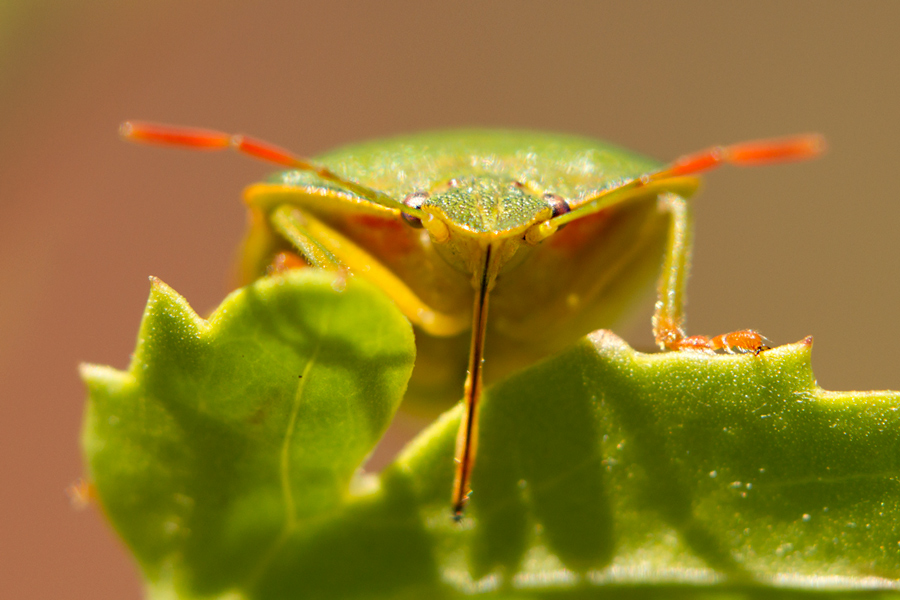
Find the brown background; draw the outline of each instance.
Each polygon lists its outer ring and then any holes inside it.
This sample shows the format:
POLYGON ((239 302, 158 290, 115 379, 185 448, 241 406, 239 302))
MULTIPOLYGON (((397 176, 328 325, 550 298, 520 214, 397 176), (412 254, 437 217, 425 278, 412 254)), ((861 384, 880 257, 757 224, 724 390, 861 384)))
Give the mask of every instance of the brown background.
MULTIPOLYGON (((125 118, 151 119, 253 133, 308 155, 361 139, 423 129, 475 125, 557 130, 601 137, 664 160, 715 143, 803 131, 822 131, 832 144, 830 154, 816 163, 756 170, 727 170, 713 175, 697 205, 697 242, 690 296, 690 331, 713 333, 755 326, 780 343, 815 334, 814 364, 821 386, 831 389, 900 388, 897 349, 900 249, 897 171, 900 166, 899 3, 752 3, 620 3, 585 2, 397 3, 295 2, 245 4, 217 1, 116 3, 34 0, 0 6, 0 475, 0 598, 135 599, 141 595, 135 567, 95 511, 73 512, 62 490, 81 474, 78 435, 84 393, 74 370, 81 359, 126 367, 148 288, 147 275, 160 276, 204 313, 223 296, 225 274, 243 223, 240 189, 268 172, 267 166, 239 158, 140 148, 118 142, 115 127, 125 118)), ((649 344, 649 301, 636 324, 620 329, 634 344, 649 344)))

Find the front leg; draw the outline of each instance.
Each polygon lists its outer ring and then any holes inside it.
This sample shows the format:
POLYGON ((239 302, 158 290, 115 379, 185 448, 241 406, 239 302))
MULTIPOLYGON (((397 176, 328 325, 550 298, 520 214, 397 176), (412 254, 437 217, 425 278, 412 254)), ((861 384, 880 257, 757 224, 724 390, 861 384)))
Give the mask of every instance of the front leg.
POLYGON ((723 349, 729 352, 752 352, 757 354, 770 347, 769 342, 758 332, 751 330, 741 330, 710 338, 706 336, 686 336, 684 321, 685 292, 690 263, 690 256, 692 244, 692 219, 687 199, 672 193, 666 193, 659 196, 659 207, 671 216, 663 264, 658 286, 658 298, 652 322, 655 339, 661 349, 670 350, 695 349, 713 351, 723 349))
POLYGON ((447 313, 437 310, 420 299, 407 284, 368 252, 303 209, 289 205, 283 205, 274 209, 269 218, 273 229, 299 252, 307 262, 314 266, 331 270, 346 268, 351 272, 372 282, 390 297, 409 320, 428 334, 439 337, 455 336, 470 327, 470 313, 447 313))

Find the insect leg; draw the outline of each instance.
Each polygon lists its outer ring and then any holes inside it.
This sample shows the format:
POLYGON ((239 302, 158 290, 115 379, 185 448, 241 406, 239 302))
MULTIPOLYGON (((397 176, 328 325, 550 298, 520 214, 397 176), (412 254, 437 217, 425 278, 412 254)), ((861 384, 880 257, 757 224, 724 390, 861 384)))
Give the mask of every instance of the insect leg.
POLYGON ((330 252, 310 234, 306 227, 308 222, 302 211, 289 206, 281 206, 273 211, 270 217, 273 227, 298 250, 305 260, 313 266, 327 270, 336 270, 340 268, 341 261, 330 252))
POLYGON ((684 321, 685 289, 689 270, 692 241, 692 216, 686 199, 673 193, 664 193, 659 196, 659 208, 670 215, 670 220, 662 268, 658 284, 658 297, 652 322, 654 336, 658 345, 664 349, 671 349, 685 338, 684 321))
POLYGON ((452 314, 440 312, 425 303, 398 277, 369 253, 346 237, 300 208, 284 205, 273 210, 270 219, 275 231, 293 244, 312 265, 334 270, 344 266, 353 273, 370 281, 386 293, 408 319, 430 335, 439 336, 451 336, 463 332, 469 325, 468 314, 452 314))
POLYGON ((689 270, 692 241, 692 217, 687 199, 672 193, 666 193, 659 196, 660 208, 669 213, 671 217, 663 264, 658 286, 658 298, 652 322, 655 339, 660 348, 671 350, 696 349, 713 351, 720 350, 758 353, 770 347, 769 342, 758 332, 751 330, 736 331, 711 338, 703 335, 686 337, 684 320, 685 290, 689 270))

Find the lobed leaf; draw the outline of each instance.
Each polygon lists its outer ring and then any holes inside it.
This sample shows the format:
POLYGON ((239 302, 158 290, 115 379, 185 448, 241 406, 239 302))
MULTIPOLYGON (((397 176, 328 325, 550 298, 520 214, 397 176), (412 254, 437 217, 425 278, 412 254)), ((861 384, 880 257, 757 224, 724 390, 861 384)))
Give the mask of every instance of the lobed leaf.
POLYGON ((492 598, 872 597, 895 594, 900 572, 900 393, 826 392, 817 387, 810 366, 811 339, 754 355, 726 356, 687 352, 646 355, 634 351, 610 333, 596 332, 566 352, 522 372, 486 391, 481 417, 480 448, 469 509, 461 525, 452 522, 449 503, 459 408, 449 411, 411 443, 381 476, 353 477, 399 405, 414 354, 411 328, 392 304, 366 283, 351 278, 342 292, 334 289, 334 276, 308 271, 262 280, 230 296, 207 322, 194 315, 183 299, 161 283, 154 283, 132 365, 126 373, 92 365, 82 368, 90 393, 83 443, 103 507, 140 562, 152 597, 305 598, 449 598, 473 593, 492 598))
POLYGON ((149 582, 167 581, 174 589, 200 595, 233 588, 251 587, 270 571, 292 539, 318 527, 346 503, 353 474, 383 434, 400 401, 415 358, 411 326, 384 296, 373 292, 365 282, 351 280, 338 292, 334 275, 310 271, 262 280, 229 296, 207 322, 199 318, 182 298, 160 281, 154 280, 131 366, 127 372, 87 365, 81 369, 91 395, 82 438, 91 473, 108 516, 135 554, 149 582))

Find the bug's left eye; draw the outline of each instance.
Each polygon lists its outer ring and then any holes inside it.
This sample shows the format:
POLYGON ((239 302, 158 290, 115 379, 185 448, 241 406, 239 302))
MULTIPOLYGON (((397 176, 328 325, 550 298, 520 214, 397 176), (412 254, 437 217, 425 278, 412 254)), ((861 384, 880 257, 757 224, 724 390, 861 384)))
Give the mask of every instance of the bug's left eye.
POLYGON ((559 195, 548 193, 543 196, 544 200, 550 204, 552 211, 552 217, 557 217, 563 214, 569 213, 571 209, 566 200, 559 195))
MULTIPOLYGON (((424 192, 416 192, 409 195, 403 200, 403 204, 411 208, 420 209, 428 197, 428 194, 424 192)), ((400 214, 404 220, 411 226, 415 228, 423 228, 423 223, 419 217, 403 212, 400 214)))

